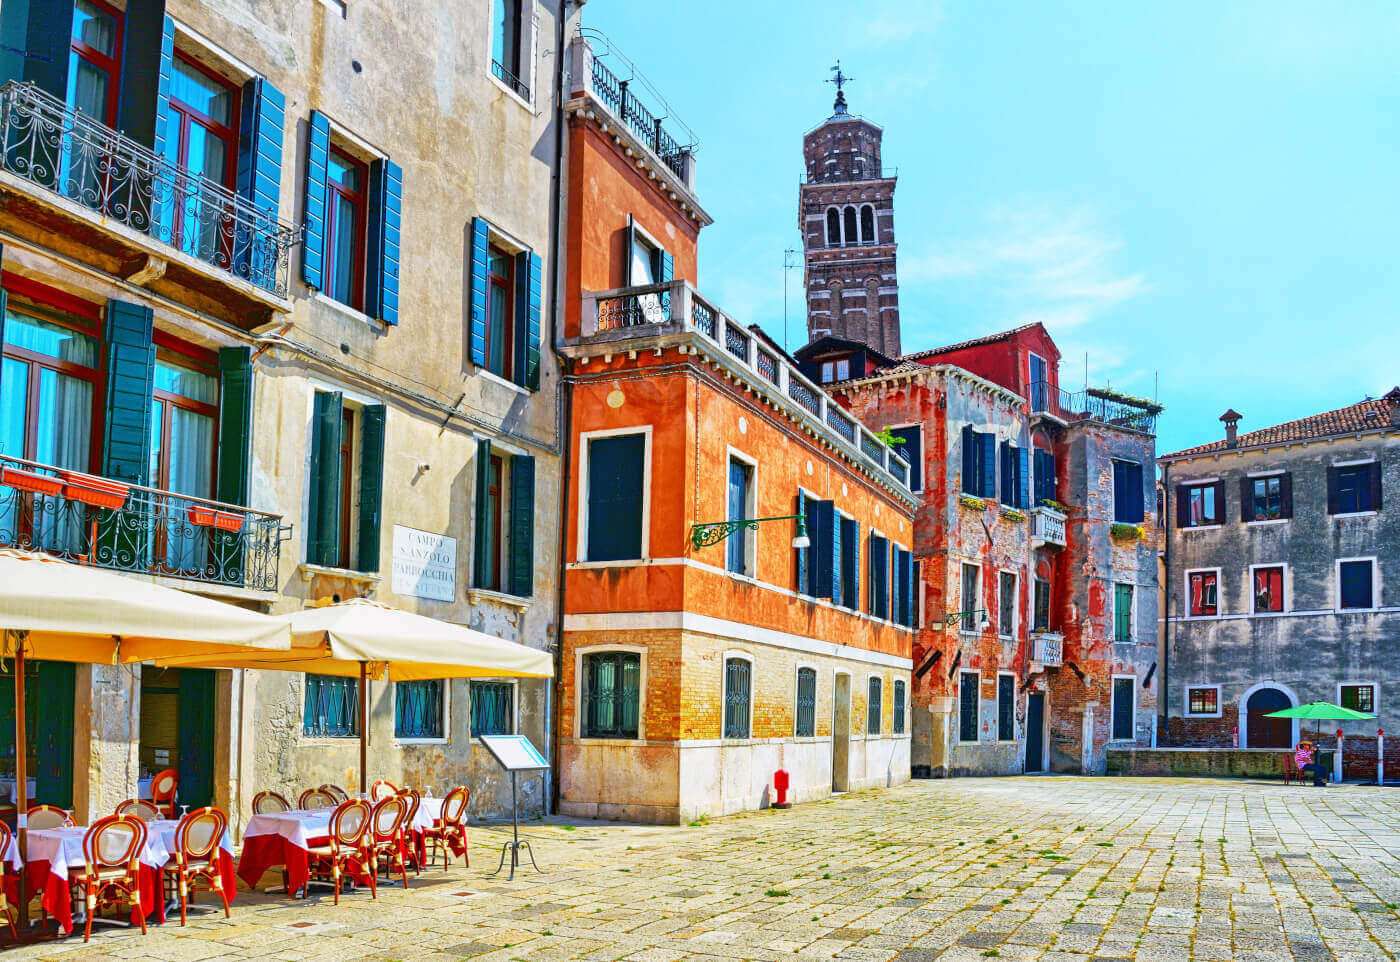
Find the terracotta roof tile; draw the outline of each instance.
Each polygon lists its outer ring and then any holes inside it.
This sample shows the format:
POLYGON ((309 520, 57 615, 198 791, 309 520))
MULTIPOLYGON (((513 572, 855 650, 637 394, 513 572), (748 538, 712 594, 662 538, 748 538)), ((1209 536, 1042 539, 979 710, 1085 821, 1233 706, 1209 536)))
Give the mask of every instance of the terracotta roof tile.
MULTIPOLYGON (((1400 386, 1381 398, 1366 400, 1356 404, 1238 435, 1235 448, 1250 447, 1311 440, 1369 430, 1390 425, 1390 409, 1392 404, 1400 404, 1400 386)), ((1231 450, 1225 439, 1159 456, 1164 460, 1180 458, 1231 450)))
POLYGON ((1016 328, 937 348, 907 354, 903 356, 902 360, 915 360, 947 353, 975 346, 997 342, 1008 339, 1018 334, 1035 328, 1039 322, 1034 322, 1016 328))

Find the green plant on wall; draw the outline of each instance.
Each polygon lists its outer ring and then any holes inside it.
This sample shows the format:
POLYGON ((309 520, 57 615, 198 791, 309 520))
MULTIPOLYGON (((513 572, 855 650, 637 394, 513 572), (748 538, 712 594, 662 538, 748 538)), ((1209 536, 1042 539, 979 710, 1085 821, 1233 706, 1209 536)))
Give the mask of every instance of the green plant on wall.
POLYGON ((887 447, 893 448, 897 445, 902 445, 906 443, 906 438, 895 435, 890 427, 886 426, 876 435, 877 439, 887 447))

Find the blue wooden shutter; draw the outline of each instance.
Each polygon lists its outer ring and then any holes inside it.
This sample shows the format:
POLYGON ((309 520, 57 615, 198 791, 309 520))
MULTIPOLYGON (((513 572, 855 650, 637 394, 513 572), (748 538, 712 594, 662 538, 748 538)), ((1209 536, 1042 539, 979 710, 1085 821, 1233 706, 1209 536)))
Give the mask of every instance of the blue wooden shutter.
POLYGON ((308 532, 308 561, 314 564, 334 565, 338 563, 341 506, 340 457, 343 398, 342 393, 317 391, 314 396, 312 440, 309 469, 308 532))
MULTIPOLYGON (((284 138, 285 99, 281 92, 263 78, 255 76, 243 85, 241 97, 240 137, 236 185, 238 193, 270 218, 275 219, 279 215, 281 174, 284 138)), ((237 231, 234 240, 235 271, 250 282, 267 290, 274 290, 278 280, 278 252, 260 231, 237 231)))
POLYGON ((1022 447, 1019 451, 1018 476, 1019 498, 1017 507, 1027 509, 1030 505, 1030 476, 1029 451, 1022 447))
POLYGON ((312 289, 321 290, 324 286, 326 196, 326 186, 329 145, 329 121, 325 115, 313 110, 309 118, 304 194, 304 238, 302 246, 302 278, 312 289))
MULTIPOLYGON (((22 42, 15 45, 23 57, 22 77, 62 100, 66 101, 74 5, 74 0, 29 0, 27 33, 22 42)), ((5 14, 11 15, 22 9, 19 4, 2 4, 5 14)))
POLYGON ((367 259, 365 304, 366 313, 389 324, 398 324, 399 292, 399 272, 402 196, 402 173, 400 167, 386 158, 372 161, 369 172, 367 259))
POLYGON ((674 278, 674 258, 670 253, 662 248, 659 252, 660 267, 658 281, 660 283, 670 283, 674 278))
POLYGON ((878 618, 888 618, 889 555, 887 539, 872 534, 870 538, 870 597, 869 610, 872 615, 878 618))
POLYGON ((247 504, 252 418, 252 377, 251 350, 246 347, 230 347, 219 350, 218 363, 220 378, 216 499, 241 506, 247 504))
POLYGON ((961 431, 961 455, 962 467, 961 490, 966 493, 976 494, 978 490, 979 480, 976 469, 976 458, 977 436, 973 429, 970 425, 964 425, 961 431))
POLYGON ((811 562, 812 576, 812 593, 814 597, 832 598, 834 583, 834 551, 835 547, 834 524, 835 515, 833 501, 817 501, 812 505, 815 522, 814 528, 810 533, 813 550, 811 562))
POLYGON ((591 439, 588 443, 587 470, 588 504, 586 559, 591 561, 624 560, 642 558, 646 546, 642 544, 642 517, 646 493, 643 489, 645 453, 645 437, 642 433, 591 439))
POLYGON ((472 363, 481 369, 486 367, 488 291, 488 261, 490 225, 482 218, 478 217, 473 219, 470 263, 471 267, 470 292, 470 320, 468 338, 472 363))
POLYGON ((912 628, 915 624, 915 604, 916 596, 915 567, 912 552, 906 551, 903 556, 904 573, 903 580, 904 601, 903 606, 903 624, 912 628))
MULTIPOLYGON (((172 19, 165 12, 165 0, 128 0, 123 24, 123 49, 121 54, 117 126, 127 136, 160 154, 164 146, 164 121, 171 88, 174 30, 172 19)), ((70 57, 65 49, 63 61, 66 70, 70 57)), ((71 14, 63 25, 71 29, 71 14)))
POLYGON ((996 486, 996 439, 993 433, 987 432, 978 435, 981 452, 982 485, 981 496, 994 499, 997 495, 996 486))
POLYGON ((484 439, 478 442, 476 456, 475 510, 473 584, 482 587, 489 585, 491 580, 490 535, 494 527, 493 508, 490 497, 490 477, 491 443, 484 439))
POLYGON ((514 357, 512 367, 512 378, 515 383, 530 390, 538 390, 540 382, 541 294, 541 260, 533 251, 525 251, 515 257, 516 296, 514 343, 514 357))
POLYGON ((529 598, 533 593, 534 567, 533 547, 534 525, 535 458, 516 454, 510 460, 510 510, 511 514, 509 556, 509 590, 512 595, 529 598))
MULTIPOLYGON (((810 548, 795 548, 795 590, 800 593, 808 593, 808 572, 810 552, 810 548)), ((804 493, 799 491, 796 497, 796 505, 795 514, 806 517, 806 497, 804 493)), ((4 304, 0 304, 1 310, 4 304)))
POLYGON ((910 464, 909 485, 911 490, 922 490, 922 429, 917 424, 896 429, 896 435, 904 438, 904 443, 895 445, 895 450, 910 464))
POLYGON ((1014 476, 1015 451, 1012 445, 1006 441, 1002 441, 999 446, 1000 488, 1001 500, 1007 506, 1014 505, 1014 493, 1017 489, 1014 476))
POLYGON ((156 351, 152 339, 154 314, 149 307, 110 299, 107 310, 108 375, 104 443, 103 473, 110 478, 143 485, 149 483, 153 378, 156 351))
POLYGON ((378 572, 380 558, 384 452, 386 428, 386 409, 384 405, 367 405, 360 411, 362 427, 361 433, 360 488, 358 527, 357 569, 366 572, 378 572))
POLYGON ((831 600, 838 605, 843 604, 844 576, 843 560, 844 544, 844 525, 845 521, 838 513, 833 516, 832 531, 832 583, 831 600))
POLYGON ((860 523, 851 519, 847 538, 850 548, 848 568, 846 606, 854 610, 859 610, 860 602, 860 523))

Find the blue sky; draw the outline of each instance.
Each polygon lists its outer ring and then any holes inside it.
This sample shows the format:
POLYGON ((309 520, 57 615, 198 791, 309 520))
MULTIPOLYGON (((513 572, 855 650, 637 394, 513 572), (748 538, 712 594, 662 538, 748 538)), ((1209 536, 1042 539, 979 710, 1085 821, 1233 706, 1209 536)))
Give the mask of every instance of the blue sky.
MULTIPOLYGON (((733 314, 782 336, 784 248, 800 246, 796 213, 802 135, 830 114, 833 88, 823 82, 835 57, 856 81, 847 89, 851 108, 884 128, 884 164, 899 168, 895 215, 904 350, 918 350, 1041 319, 1064 352, 1060 377, 1071 390, 1083 385, 1086 352, 1090 382, 1150 396, 1155 389, 1168 410, 1160 423, 1159 452, 1220 437, 1219 413, 1232 406, 1243 413, 1242 432, 1351 403, 1400 383, 1400 69, 1400 4, 1389 2, 1028 2, 965 0, 872 3, 709 0, 703 4, 596 0, 584 8, 584 25, 603 31, 632 58, 699 138, 698 195, 717 222, 701 234, 701 288, 733 314)), ((788 345, 805 341, 800 267, 789 274, 788 345)))

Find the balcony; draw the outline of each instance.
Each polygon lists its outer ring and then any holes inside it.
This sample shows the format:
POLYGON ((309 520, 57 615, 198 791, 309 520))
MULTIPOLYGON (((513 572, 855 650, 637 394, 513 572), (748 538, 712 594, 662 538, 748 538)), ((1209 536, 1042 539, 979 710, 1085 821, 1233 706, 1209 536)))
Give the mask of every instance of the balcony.
POLYGON ((707 300, 684 279, 671 282, 583 294, 579 337, 566 343, 564 351, 574 357, 586 357, 693 344, 774 405, 781 408, 853 462, 867 469, 909 498, 910 465, 778 353, 766 348, 760 335, 729 316, 707 300))
POLYGON ((1154 402, 1106 389, 1090 388, 1080 392, 1070 393, 1047 381, 1037 381, 1030 384, 1027 393, 1027 402, 1032 417, 1047 417, 1065 424, 1077 421, 1091 420, 1148 434, 1155 433, 1155 417, 1162 412, 1162 406, 1154 402))
POLYGON ((1046 546, 1061 548, 1066 547, 1066 514, 1043 505, 1032 509, 1029 513, 1032 549, 1046 546))
POLYGON ((42 551, 70 561, 109 569, 262 592, 279 590, 279 546, 283 533, 280 516, 71 471, 15 458, 0 457, 0 546, 42 551))
POLYGON ((1061 634, 1048 632, 1039 632, 1032 635, 1032 644, 1031 661, 1040 663, 1043 667, 1059 667, 1063 665, 1063 639, 1061 634))
POLYGON ((31 83, 11 83, 0 89, 0 187, 7 228, 36 243, 56 247, 106 271, 246 326, 248 317, 286 308, 291 247, 300 242, 300 232, 241 196, 177 166, 140 143, 74 109, 31 83))

